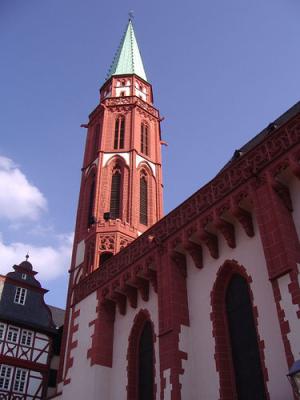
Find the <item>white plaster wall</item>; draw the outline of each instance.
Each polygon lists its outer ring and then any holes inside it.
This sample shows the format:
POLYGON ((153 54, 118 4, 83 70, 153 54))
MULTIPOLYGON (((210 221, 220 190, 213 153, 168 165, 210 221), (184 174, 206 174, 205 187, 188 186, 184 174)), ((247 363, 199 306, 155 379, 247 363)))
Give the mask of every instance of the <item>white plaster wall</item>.
POLYGON ((27 393, 30 395, 34 396, 36 394, 41 396, 42 389, 38 389, 43 378, 42 374, 38 372, 34 371, 30 371, 30 376, 28 384, 28 389, 27 393))
POLYGON ((239 225, 235 225, 237 246, 234 250, 229 248, 223 238, 219 235, 220 256, 219 260, 214 260, 203 246, 204 254, 204 268, 200 270, 194 267, 192 259, 188 256, 188 273, 187 282, 190 317, 190 328, 182 327, 180 338, 180 348, 188 353, 188 360, 183 362, 185 373, 181 379, 183 400, 210 399, 217 399, 219 395, 219 378, 214 359, 215 349, 215 343, 212 333, 212 323, 210 318, 211 308, 211 293, 218 270, 224 261, 234 259, 244 266, 253 279, 251 286, 254 298, 254 305, 258 307, 258 329, 260 337, 265 343, 265 361, 269 377, 267 384, 271 400, 283 400, 292 399, 290 387, 286 377, 287 365, 272 288, 268 279, 267 270, 259 233, 255 222, 255 237, 249 238, 239 225))
POLYGON ((110 159, 117 155, 118 155, 124 159, 125 163, 129 166, 130 166, 130 156, 129 152, 120 153, 116 152, 114 153, 107 153, 103 154, 102 165, 103 166, 105 166, 110 159))
POLYGON ((136 155, 136 168, 138 167, 140 163, 145 162, 151 169, 154 176, 156 176, 155 164, 147 160, 143 157, 139 155, 136 155))
MULTIPOLYGON (((156 336, 158 333, 158 313, 157 296, 152 287, 150 285, 149 298, 148 302, 143 301, 138 294, 138 305, 136 309, 127 304, 127 308, 126 315, 122 316, 117 310, 114 327, 114 340, 113 363, 113 368, 111 372, 111 395, 110 400, 123 400, 127 399, 127 393, 126 388, 128 380, 127 377, 127 362, 128 340, 133 326, 134 318, 141 309, 147 309, 151 317, 152 323, 153 321, 156 336)), ((156 371, 155 382, 157 386, 157 392, 156 399, 158 400, 160 392, 159 365, 158 336, 155 343, 155 369, 156 371)))
POLYGON ((289 188, 293 206, 293 213, 292 213, 297 232, 299 240, 300 240, 300 180, 294 177, 293 177, 289 185, 289 188))
POLYGON ((89 323, 96 318, 96 308, 97 304, 96 293, 95 291, 76 306, 76 310, 80 309, 80 314, 76 321, 79 325, 79 329, 74 335, 73 340, 78 340, 78 345, 72 352, 72 356, 74 359, 72 368, 69 371, 68 377, 71 377, 71 383, 63 387, 62 399, 65 400, 84 399, 89 400, 110 399, 109 393, 110 369, 106 367, 95 365, 91 367, 90 363, 90 359, 87 359, 87 352, 91 345, 91 336, 94 330, 94 327, 89 327, 89 323))

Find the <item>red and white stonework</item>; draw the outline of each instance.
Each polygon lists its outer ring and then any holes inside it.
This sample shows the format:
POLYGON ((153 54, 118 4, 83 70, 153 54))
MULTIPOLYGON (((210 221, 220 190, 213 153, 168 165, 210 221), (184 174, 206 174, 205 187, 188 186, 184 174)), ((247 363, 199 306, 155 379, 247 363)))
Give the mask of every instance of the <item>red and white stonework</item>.
POLYGON ((111 75, 102 88, 100 103, 90 116, 84 160, 68 297, 68 305, 59 384, 56 398, 65 400, 78 399, 132 400, 261 399, 284 400, 294 399, 286 375, 293 361, 299 357, 300 339, 300 102, 238 151, 218 175, 173 211, 160 220, 162 214, 160 117, 153 105, 151 84, 134 74, 111 75), (110 214, 105 221, 104 214, 111 211, 111 198, 114 194, 112 178, 115 171, 120 174, 119 199, 120 208, 116 218, 110 214), (123 149, 114 149, 116 119, 125 118, 123 149), (141 152, 141 124, 148 126, 148 156, 141 152), (141 180, 145 177, 147 185, 146 212, 142 201, 141 180), (252 387, 253 397, 245 397, 245 386, 252 387), (142 222, 141 207, 146 213, 147 225, 142 222), (107 252, 115 256, 101 258, 107 252))

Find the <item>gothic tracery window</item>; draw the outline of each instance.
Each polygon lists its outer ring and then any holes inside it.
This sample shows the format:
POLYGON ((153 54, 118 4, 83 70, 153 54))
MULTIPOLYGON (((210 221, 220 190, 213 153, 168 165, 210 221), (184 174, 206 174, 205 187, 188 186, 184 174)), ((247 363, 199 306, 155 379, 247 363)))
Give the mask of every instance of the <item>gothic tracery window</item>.
POLYGON ((124 144, 125 126, 125 118, 122 116, 121 116, 116 119, 115 124, 114 143, 114 149, 122 149, 124 148, 124 144))
POLYGON ((141 127, 141 152, 146 155, 149 155, 149 141, 148 126, 146 123, 142 122, 141 127))

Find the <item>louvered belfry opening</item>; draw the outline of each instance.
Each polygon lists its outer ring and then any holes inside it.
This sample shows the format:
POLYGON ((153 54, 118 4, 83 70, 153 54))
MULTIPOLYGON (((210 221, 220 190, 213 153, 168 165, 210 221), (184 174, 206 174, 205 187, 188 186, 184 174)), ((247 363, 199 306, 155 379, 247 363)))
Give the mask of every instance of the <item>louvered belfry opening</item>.
POLYGON ((263 375, 260 358, 259 351, 257 334, 253 315, 253 311, 247 282, 241 275, 234 274, 228 286, 226 294, 226 309, 234 370, 237 396, 238 400, 267 400, 263 375))
POLYGON ((88 217, 87 224, 88 226, 92 225, 95 221, 94 222, 93 210, 94 206, 95 188, 95 180, 94 177, 90 187, 89 196, 88 213, 88 217))
POLYGON ((139 400, 153 400, 154 396, 153 385, 154 381, 153 366, 153 335, 152 331, 151 322, 147 321, 144 326, 143 330, 141 334, 139 345, 139 354, 138 377, 138 386, 139 400))
POLYGON ((125 119, 122 115, 121 117, 118 117, 115 122, 115 126, 114 145, 114 149, 123 149, 124 147, 125 126, 125 119))
POLYGON ((141 152, 146 155, 149 155, 148 142, 148 125, 144 123, 142 123, 141 126, 141 152))
POLYGON ((110 209, 110 218, 113 219, 120 218, 120 212, 121 182, 121 173, 119 169, 117 169, 113 172, 112 179, 111 188, 110 209))
POLYGON ((144 225, 148 225, 148 183, 145 175, 141 173, 140 182, 140 223, 144 225))

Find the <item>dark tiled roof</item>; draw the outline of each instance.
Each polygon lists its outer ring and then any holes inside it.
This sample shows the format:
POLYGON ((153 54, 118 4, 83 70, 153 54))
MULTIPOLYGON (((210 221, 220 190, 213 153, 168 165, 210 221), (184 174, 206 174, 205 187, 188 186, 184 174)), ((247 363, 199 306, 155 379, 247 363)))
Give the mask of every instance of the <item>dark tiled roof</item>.
POLYGON ((52 318, 54 323, 57 327, 61 327, 64 324, 65 310, 62 309, 54 306, 48 305, 52 314, 52 318))
POLYGON ((232 157, 219 172, 220 174, 225 169, 234 161, 249 151, 257 145, 262 141, 271 133, 278 128, 284 124, 298 113, 300 112, 300 101, 299 101, 287 111, 274 121, 268 125, 268 126, 255 136, 248 142, 239 149, 235 150, 232 157))

